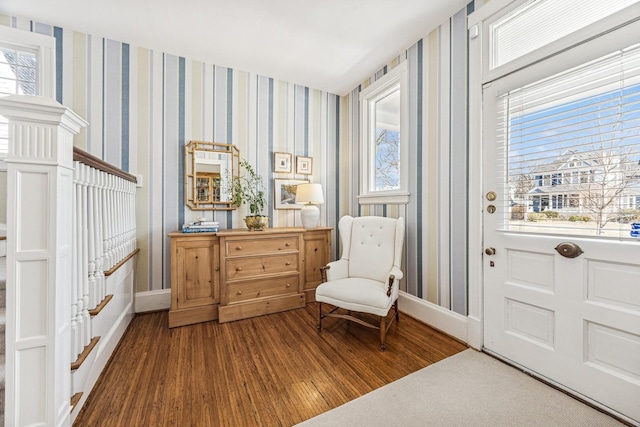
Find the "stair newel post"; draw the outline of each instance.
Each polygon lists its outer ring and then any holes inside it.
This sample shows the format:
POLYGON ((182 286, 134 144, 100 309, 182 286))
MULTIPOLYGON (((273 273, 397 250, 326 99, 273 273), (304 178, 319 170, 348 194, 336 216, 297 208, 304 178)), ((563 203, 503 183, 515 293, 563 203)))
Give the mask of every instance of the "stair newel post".
POLYGON ((68 427, 71 422, 71 376, 70 367, 73 253, 73 137, 87 124, 79 116, 50 98, 21 95, 0 98, 0 113, 9 121, 9 151, 7 160, 7 282, 12 285, 7 287, 6 332, 6 344, 5 425, 43 425, 68 427))
POLYGON ((88 231, 88 268, 89 300, 89 308, 94 309, 100 301, 97 293, 95 277, 96 264, 95 255, 95 179, 96 169, 88 166, 88 231))

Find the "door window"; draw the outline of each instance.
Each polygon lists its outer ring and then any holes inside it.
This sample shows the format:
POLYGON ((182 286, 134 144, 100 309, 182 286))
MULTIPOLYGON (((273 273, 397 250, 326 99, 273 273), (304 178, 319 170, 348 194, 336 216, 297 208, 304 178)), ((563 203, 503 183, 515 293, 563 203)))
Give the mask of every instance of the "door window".
POLYGON ((637 202, 640 198, 640 45, 634 45, 569 70, 512 90, 500 97, 497 106, 497 136, 498 150, 504 157, 498 160, 498 186, 504 190, 505 205, 503 212, 507 212, 499 228, 512 231, 627 237, 636 237, 632 231, 640 221, 640 206, 637 202))

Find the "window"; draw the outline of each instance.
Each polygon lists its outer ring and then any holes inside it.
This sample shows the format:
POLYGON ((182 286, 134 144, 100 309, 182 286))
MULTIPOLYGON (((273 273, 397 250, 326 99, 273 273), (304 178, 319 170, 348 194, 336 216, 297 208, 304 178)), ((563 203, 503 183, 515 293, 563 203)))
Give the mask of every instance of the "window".
POLYGON ((401 63, 386 75, 361 92, 360 96, 361 114, 361 133, 360 148, 362 161, 361 190, 358 201, 362 204, 397 203, 408 203, 407 151, 405 142, 407 137, 406 123, 407 119, 406 72, 406 63, 401 63))
MULTIPOLYGON (((0 26, 0 97, 17 94, 38 95, 52 97, 55 78, 55 70, 53 64, 54 38, 8 27, 0 26)), ((8 151, 8 121, 0 115, 0 159, 6 158, 8 151)))
POLYGON ((499 175, 506 178, 510 191, 519 199, 529 201, 533 207, 531 212, 537 214, 546 210, 544 199, 550 209, 556 211, 554 216, 527 216, 523 219, 507 219, 506 229, 514 231, 551 232, 559 230, 564 233, 609 236, 628 236, 629 222, 638 216, 632 204, 640 195, 640 119, 640 45, 636 44, 615 51, 563 72, 535 80, 498 95, 497 114, 497 139, 500 151, 506 156, 497 163, 505 169, 499 175), (567 166, 573 168, 570 174, 555 172, 567 166), (544 185, 540 187, 541 177, 544 185))
POLYGON ((629 6, 635 4, 639 0, 529 0, 522 2, 512 10, 491 24, 489 29, 491 45, 490 70, 502 66, 588 26, 629 6))

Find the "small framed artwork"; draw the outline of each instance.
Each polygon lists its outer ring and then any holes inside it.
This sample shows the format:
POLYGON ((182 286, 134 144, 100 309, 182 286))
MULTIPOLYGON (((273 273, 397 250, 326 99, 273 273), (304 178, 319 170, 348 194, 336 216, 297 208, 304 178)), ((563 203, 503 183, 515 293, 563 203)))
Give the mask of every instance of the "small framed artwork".
POLYGON ((299 174, 312 174, 312 159, 311 157, 301 156, 297 156, 296 159, 296 173, 299 174))
POLYGON ((274 181, 274 209, 301 209, 304 205, 295 204, 297 185, 310 182, 308 180, 288 179, 276 179, 274 181))
POLYGON ((279 173, 291 173, 292 169, 292 154, 290 153, 278 152, 274 152, 274 172, 279 173))

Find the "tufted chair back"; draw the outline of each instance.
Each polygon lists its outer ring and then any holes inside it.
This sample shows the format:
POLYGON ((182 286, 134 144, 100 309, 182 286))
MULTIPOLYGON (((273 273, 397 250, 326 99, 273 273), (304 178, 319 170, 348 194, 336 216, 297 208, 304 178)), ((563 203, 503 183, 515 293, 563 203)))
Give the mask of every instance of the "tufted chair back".
POLYGON ((348 276, 364 278, 384 282, 393 266, 400 268, 404 235, 404 218, 397 219, 374 216, 356 217, 346 216, 340 219, 339 226, 343 246, 342 259, 348 260, 349 264, 348 276))

